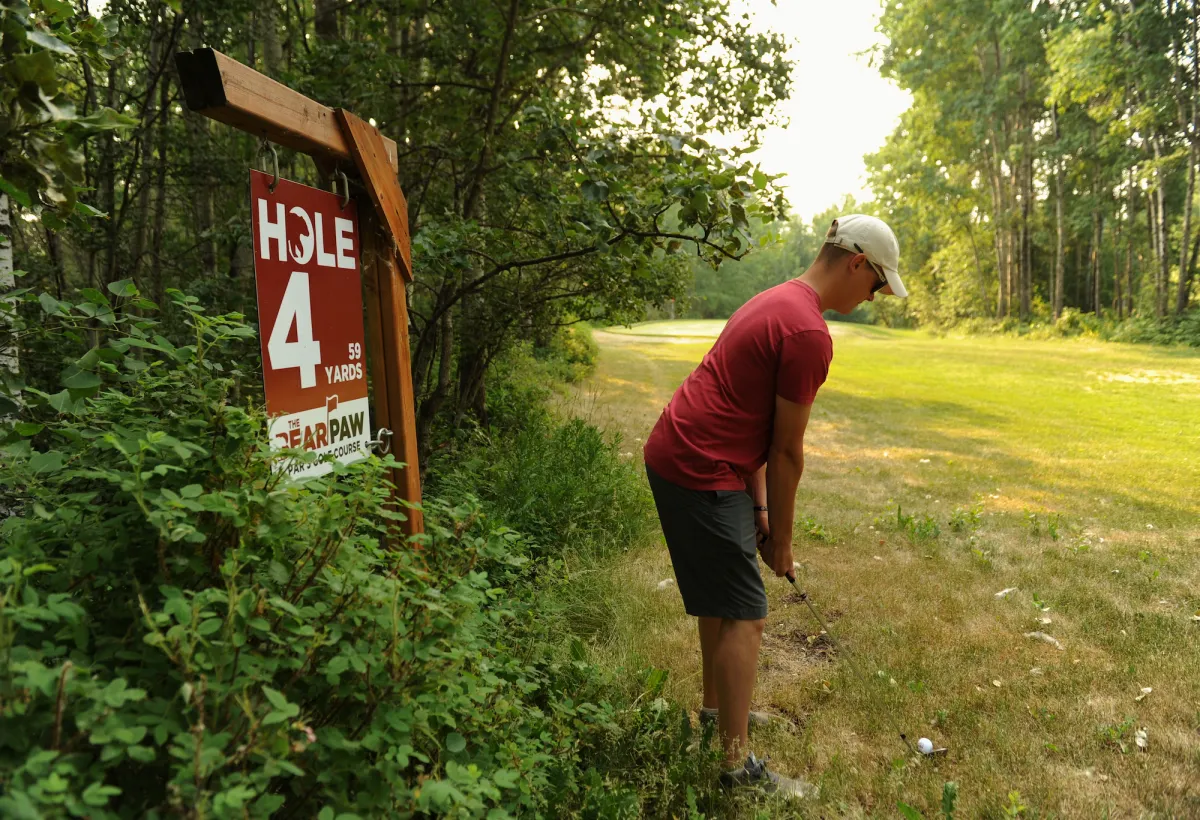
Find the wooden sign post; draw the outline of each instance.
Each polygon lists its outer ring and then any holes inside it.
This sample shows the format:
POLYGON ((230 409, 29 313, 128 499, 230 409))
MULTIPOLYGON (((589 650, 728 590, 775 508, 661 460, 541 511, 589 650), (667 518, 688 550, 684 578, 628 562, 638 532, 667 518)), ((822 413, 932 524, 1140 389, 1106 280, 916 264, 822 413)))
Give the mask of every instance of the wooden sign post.
MULTIPOLYGON (((328 108, 212 49, 177 53, 175 58, 188 109, 269 141, 309 154, 323 170, 343 165, 356 168, 374 207, 361 209, 362 262, 368 343, 377 427, 391 429, 395 457, 406 465, 392 475, 398 498, 417 504, 421 497, 409 344, 405 283, 412 281, 411 253, 406 202, 398 181, 396 143, 350 112, 328 108)), ((407 521, 402 525, 406 536, 424 531, 420 509, 406 509, 407 521)))

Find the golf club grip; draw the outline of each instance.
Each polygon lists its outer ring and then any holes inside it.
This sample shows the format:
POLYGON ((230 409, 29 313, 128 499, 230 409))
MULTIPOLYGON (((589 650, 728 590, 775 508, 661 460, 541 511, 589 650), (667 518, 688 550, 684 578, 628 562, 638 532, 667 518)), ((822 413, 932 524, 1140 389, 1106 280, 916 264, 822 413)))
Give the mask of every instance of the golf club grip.
POLYGON ((789 570, 785 575, 788 581, 794 586, 796 585, 795 574, 794 576, 794 571, 789 570))

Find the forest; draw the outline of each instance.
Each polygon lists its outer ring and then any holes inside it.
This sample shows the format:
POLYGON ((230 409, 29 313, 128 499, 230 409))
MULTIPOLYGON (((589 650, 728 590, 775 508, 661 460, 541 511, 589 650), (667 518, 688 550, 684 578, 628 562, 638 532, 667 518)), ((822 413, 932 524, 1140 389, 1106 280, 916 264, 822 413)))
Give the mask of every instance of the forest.
POLYGON ((1196 269, 1200 240, 1196 214, 1196 173, 1200 155, 1200 57, 1197 53, 1197 6, 1184 0, 1157 2, 1063 2, 906 0, 885 3, 879 25, 885 42, 869 56, 882 74, 912 94, 913 103, 881 150, 865 158, 874 202, 840 204, 805 224, 788 224, 783 242, 746 263, 745 280, 697 267, 692 309, 699 316, 729 315, 730 306, 712 313, 701 305, 732 301, 732 309, 758 290, 800 273, 812 259, 830 218, 855 207, 885 218, 901 238, 903 274, 913 279, 912 297, 901 304, 889 299, 871 306, 878 319, 893 325, 1013 329, 1030 323, 1096 330, 1104 323, 1115 336, 1197 344, 1196 269))
MULTIPOLYGON (((815 127, 846 128, 872 114, 839 101, 836 113, 796 79, 786 37, 759 29, 733 0, 108 0, 0 0, 0 815, 7 817, 254 817, 769 816, 776 804, 720 791, 714 730, 692 726, 684 653, 632 649, 683 629, 667 573, 639 449, 646 425, 707 347, 694 339, 655 348, 614 328, 665 315, 725 318, 752 295, 803 271, 833 215, 853 209, 885 217, 899 233, 909 300, 881 299, 850 315, 852 321, 973 333, 1085 334, 1123 341, 1198 344, 1196 174, 1200 151, 1197 1, 888 0, 878 21, 885 44, 864 58, 913 95, 913 104, 881 149, 866 159, 874 200, 837 203, 810 221, 792 215, 777 176, 753 155, 784 99, 811 94, 815 127), (211 47, 325 105, 350 110, 395 141, 412 242, 413 280, 406 293, 425 532, 397 542, 412 507, 393 500, 394 454, 330 465, 329 475, 293 482, 267 435, 248 191, 251 168, 329 190, 337 169, 187 110, 176 54, 211 47), (583 411, 600 374, 618 421, 606 427, 583 411)), ((860 467, 853 500, 829 497, 797 526, 809 550, 837 549, 867 525, 922 553, 941 525, 908 513, 909 473, 882 491, 860 467)), ((1040 506, 984 520, 981 489, 945 481, 947 524, 973 567, 1006 567, 1001 549, 1069 532, 1073 561, 1090 550, 1092 535, 1040 506)), ((874 811, 935 785, 865 755, 830 767, 828 809, 874 811)), ((1106 390, 1164 377, 1137 418, 1184 422, 1188 364, 1177 350, 1142 348, 1106 390)), ((834 410, 869 427, 858 393, 922 386, 859 334, 846 342, 862 388, 830 393, 834 410)), ((1160 475, 1176 436, 1167 422, 1123 441, 1115 486, 1160 475)), ((1184 545, 1188 499, 1135 498, 1137 537, 1184 545)), ((879 433, 935 436, 921 396, 902 394, 887 406, 914 418, 879 433)), ((903 341, 917 358, 951 355, 938 336, 856 327, 903 341)), ((1019 431, 1009 431, 1005 484, 1030 480, 1019 431)), ((1074 404, 1092 370, 1061 382, 1064 424, 1091 411, 1074 404)), ((1129 538, 1127 548, 1148 569, 1170 545, 1129 538)), ((833 672, 807 689, 814 713, 845 680, 833 672)), ((1019 346, 1003 339, 1013 371, 1032 379, 1019 346)), ((923 682, 891 683, 901 697, 922 697, 923 682)), ((1159 599, 1158 562, 1138 589, 1159 599)), ((801 761, 805 734, 784 746, 801 761)), ((850 688, 849 712, 871 692, 850 688)))

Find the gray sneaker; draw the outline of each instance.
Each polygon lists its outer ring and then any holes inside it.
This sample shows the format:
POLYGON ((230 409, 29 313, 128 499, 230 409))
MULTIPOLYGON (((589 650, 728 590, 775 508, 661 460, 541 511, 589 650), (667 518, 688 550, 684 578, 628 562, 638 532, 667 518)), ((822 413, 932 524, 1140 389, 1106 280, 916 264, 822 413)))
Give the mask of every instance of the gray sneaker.
POLYGON ((752 752, 740 768, 723 772, 719 778, 720 785, 729 789, 749 787, 759 789, 770 794, 776 794, 789 798, 814 797, 818 791, 816 787, 799 778, 788 778, 768 770, 765 760, 758 760, 752 752))
MULTIPOLYGON (((774 718, 769 713, 758 711, 751 711, 749 714, 749 728, 752 729, 765 727, 772 722, 774 718)), ((719 710, 715 708, 702 707, 699 712, 699 720, 702 727, 710 724, 717 725, 718 721, 719 710)))

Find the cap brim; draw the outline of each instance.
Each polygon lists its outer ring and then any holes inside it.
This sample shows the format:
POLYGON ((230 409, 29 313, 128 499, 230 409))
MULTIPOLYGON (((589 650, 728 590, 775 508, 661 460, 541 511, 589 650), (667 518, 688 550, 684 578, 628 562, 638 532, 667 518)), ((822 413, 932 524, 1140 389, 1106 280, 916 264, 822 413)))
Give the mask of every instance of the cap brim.
POLYGON ((908 292, 896 270, 889 270, 885 268, 884 273, 888 283, 888 290, 894 295, 900 298, 907 298, 908 292))

